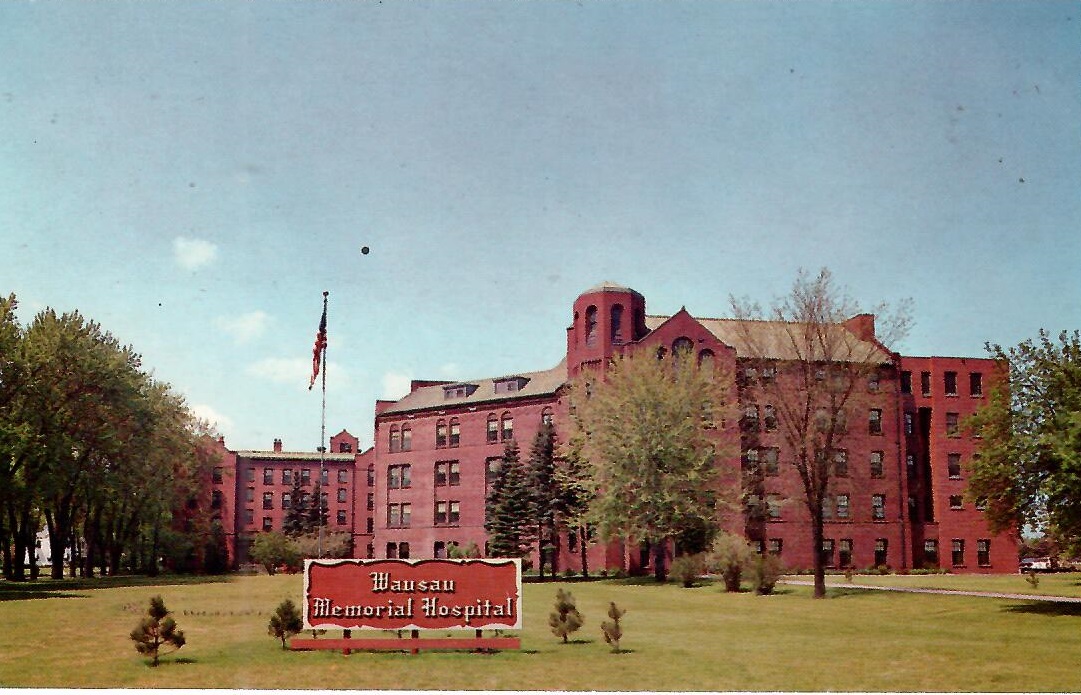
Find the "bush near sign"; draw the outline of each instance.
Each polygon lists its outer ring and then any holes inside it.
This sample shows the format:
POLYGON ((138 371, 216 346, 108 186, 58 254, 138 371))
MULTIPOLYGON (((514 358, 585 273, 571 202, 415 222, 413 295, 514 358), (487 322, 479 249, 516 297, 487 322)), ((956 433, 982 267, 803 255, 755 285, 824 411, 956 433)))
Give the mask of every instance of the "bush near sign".
POLYGON ((521 565, 518 559, 410 560, 364 560, 360 559, 320 560, 309 559, 305 561, 304 594, 304 629, 380 630, 429 629, 521 629, 521 565))

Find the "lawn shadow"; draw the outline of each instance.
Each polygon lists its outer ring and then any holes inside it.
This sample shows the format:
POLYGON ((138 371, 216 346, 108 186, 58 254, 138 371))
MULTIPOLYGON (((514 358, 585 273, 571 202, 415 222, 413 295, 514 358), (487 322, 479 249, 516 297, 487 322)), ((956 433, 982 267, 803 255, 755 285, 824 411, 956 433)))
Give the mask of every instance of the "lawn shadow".
POLYGON ((1019 604, 1011 604, 1004 607, 1003 610, 1010 613, 1052 616, 1070 616, 1077 617, 1081 616, 1081 603, 1054 602, 1052 601, 1032 601, 1034 602, 1019 604))
POLYGON ((580 638, 578 639, 573 639, 568 641, 567 644, 592 644, 597 640, 589 639, 584 639, 580 638))
POLYGON ((0 587, 0 602, 8 601, 56 598, 88 598, 87 594, 78 594, 54 591, 50 591, 37 589, 14 592, 9 592, 0 587))

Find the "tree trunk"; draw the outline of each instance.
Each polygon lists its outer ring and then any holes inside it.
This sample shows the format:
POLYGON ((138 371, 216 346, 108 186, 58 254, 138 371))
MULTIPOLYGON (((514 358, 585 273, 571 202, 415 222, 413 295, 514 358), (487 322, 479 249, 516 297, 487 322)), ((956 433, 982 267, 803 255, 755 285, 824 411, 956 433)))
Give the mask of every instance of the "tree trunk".
POLYGON ((825 583, 825 568, 822 553, 822 546, 824 533, 823 528, 823 521, 820 513, 818 514, 812 514, 812 528, 813 546, 812 550, 813 554, 814 594, 814 598, 824 598, 826 594, 825 583))
POLYGON ((587 540, 587 527, 583 525, 579 527, 579 541, 581 562, 582 574, 583 578, 589 578, 588 569, 587 548, 586 544, 587 540))
POLYGON ((666 541, 663 539, 652 544, 654 568, 654 575, 657 582, 666 582, 667 578, 666 555, 666 541))

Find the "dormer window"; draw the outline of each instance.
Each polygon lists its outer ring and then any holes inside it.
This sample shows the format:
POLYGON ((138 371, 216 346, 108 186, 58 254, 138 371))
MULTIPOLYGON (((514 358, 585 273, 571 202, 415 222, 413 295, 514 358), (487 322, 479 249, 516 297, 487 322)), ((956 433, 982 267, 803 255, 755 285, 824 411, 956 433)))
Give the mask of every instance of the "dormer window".
POLYGON ((451 385, 443 386, 445 400, 460 398, 464 398, 470 396, 477 388, 477 384, 455 384, 451 385))
POLYGON ((496 394, 507 393, 512 393, 520 391, 529 380, 518 376, 494 380, 494 389, 496 394))

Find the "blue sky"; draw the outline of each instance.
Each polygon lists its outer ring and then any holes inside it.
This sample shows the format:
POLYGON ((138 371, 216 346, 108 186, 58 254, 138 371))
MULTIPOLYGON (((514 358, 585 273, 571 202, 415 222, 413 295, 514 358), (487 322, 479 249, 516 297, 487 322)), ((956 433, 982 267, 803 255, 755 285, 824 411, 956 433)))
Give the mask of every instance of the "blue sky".
POLYGON ((984 341, 1013 344, 1046 329, 1076 328, 1081 290, 1081 50, 1081 5, 1063 2, 360 2, 81 2, 0 2, 0 293, 17 293, 24 323, 43 307, 80 310, 142 353, 145 365, 218 425, 232 448, 267 448, 280 436, 288 449, 312 450, 319 445, 319 394, 305 388, 323 290, 330 291, 327 435, 346 427, 370 445, 374 399, 401 396, 409 378, 472 378, 549 368, 562 357, 572 301, 582 290, 609 279, 643 292, 649 312, 726 316, 731 294, 768 302, 788 289, 798 269, 827 266, 864 306, 912 297, 916 324, 900 349, 908 354, 982 356, 984 341))

